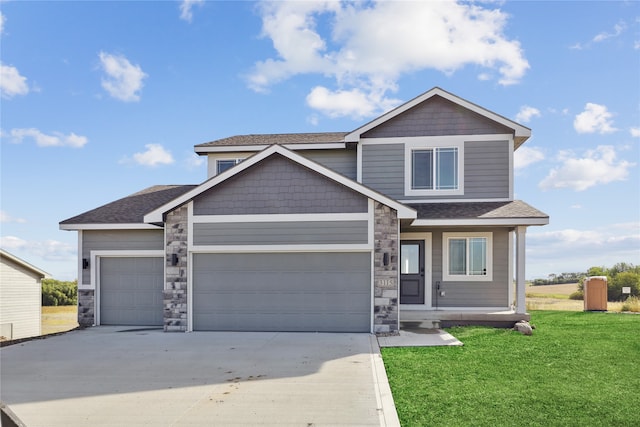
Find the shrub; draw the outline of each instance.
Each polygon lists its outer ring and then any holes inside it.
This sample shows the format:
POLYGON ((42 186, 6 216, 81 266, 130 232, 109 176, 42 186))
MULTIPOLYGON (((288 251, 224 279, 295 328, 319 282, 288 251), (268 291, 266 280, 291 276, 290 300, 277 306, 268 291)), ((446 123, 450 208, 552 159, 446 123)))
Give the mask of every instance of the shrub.
POLYGON ((68 282, 55 280, 56 279, 42 279, 42 306, 49 306, 76 305, 77 303, 77 281, 68 282))
POLYGON ((620 301, 629 296, 640 296, 640 274, 634 271, 625 271, 617 273, 613 278, 611 278, 608 283, 608 301, 620 301), (630 295, 622 294, 622 288, 624 287, 629 287, 631 291, 630 295))
POLYGON ((624 302, 621 307, 621 311, 638 312, 640 312, 640 297, 636 296, 630 296, 624 302))
POLYGON ((569 295, 569 299, 574 300, 583 300, 584 298, 583 289, 582 291, 581 289, 574 292, 569 295))

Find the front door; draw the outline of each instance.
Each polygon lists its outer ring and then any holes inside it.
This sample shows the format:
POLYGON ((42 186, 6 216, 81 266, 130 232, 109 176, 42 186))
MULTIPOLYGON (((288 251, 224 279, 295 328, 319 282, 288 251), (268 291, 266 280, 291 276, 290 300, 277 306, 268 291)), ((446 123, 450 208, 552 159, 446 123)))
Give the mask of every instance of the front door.
POLYGON ((401 242, 400 261, 401 259, 400 272, 400 304, 425 304, 425 268, 424 263, 425 259, 424 248, 424 241, 420 240, 407 240, 401 242))

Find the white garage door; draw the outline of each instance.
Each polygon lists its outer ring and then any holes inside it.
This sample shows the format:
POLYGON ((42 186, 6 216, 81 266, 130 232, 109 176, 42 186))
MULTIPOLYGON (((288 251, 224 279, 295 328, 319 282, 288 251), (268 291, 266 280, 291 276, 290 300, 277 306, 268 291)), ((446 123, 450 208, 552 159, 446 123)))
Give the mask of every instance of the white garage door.
POLYGON ((164 259, 159 257, 101 257, 100 262, 100 324, 105 325, 122 325, 155 326, 163 325, 163 265, 164 259))
POLYGON ((194 330, 241 331, 313 331, 336 332, 369 332, 371 320, 371 253, 253 253, 249 254, 193 254, 193 312, 194 330))

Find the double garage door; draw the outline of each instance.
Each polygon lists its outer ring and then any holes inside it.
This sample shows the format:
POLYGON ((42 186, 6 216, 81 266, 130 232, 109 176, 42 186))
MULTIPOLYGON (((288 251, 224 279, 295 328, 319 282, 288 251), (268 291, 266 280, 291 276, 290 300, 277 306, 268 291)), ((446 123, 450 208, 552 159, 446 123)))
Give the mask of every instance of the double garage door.
POLYGON ((232 254, 193 254, 193 330, 248 331, 312 331, 335 332, 369 332, 371 319, 371 255, 367 253, 238 253, 232 254))
MULTIPOLYGON (((369 332, 371 320, 371 253, 287 253, 201 254, 192 255, 193 329, 204 331, 311 331, 334 332, 369 332)), ((100 260, 100 323, 106 325, 135 325, 154 326, 163 324, 163 257, 105 257, 100 260)))

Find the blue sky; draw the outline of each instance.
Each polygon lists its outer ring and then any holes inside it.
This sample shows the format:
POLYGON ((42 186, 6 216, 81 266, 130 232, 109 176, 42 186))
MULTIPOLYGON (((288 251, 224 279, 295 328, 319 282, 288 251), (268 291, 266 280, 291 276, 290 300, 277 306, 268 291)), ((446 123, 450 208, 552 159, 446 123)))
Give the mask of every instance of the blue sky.
POLYGON ((95 2, 0 2, 1 88, 1 247, 64 280, 76 278, 76 233, 57 229, 60 221, 155 184, 196 184, 206 179, 206 164, 193 153, 193 145, 237 134, 295 132, 351 131, 400 103, 437 86, 532 128, 532 137, 516 154, 516 196, 552 216, 550 226, 529 228, 527 235, 527 278, 544 277, 551 273, 583 271, 594 265, 611 265, 620 261, 640 264, 640 3, 635 1, 569 2, 270 2, 191 1, 95 2))

